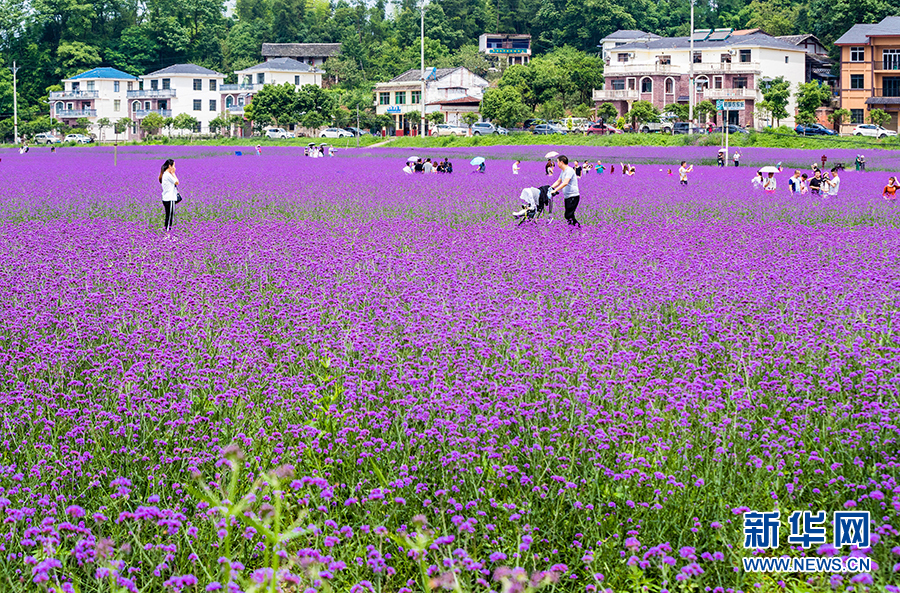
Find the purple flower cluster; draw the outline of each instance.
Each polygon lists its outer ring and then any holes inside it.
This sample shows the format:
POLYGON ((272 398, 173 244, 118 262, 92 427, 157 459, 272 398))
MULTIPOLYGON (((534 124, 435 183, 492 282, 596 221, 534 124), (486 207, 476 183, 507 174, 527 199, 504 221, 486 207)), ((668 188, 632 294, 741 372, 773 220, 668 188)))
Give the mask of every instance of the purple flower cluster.
POLYGON ((900 569, 899 354, 895 329, 900 322, 900 209, 880 197, 886 174, 845 172, 839 196, 789 196, 783 173, 775 195, 753 191, 750 168, 695 167, 686 188, 666 172, 688 154, 669 148, 670 165, 638 165, 636 177, 590 173, 581 179, 580 232, 558 222, 515 227, 510 215, 524 186, 548 183, 537 162, 513 177, 507 161, 489 160, 486 175, 470 175, 462 158, 451 175, 404 175, 395 155, 305 159, 291 148, 238 157, 221 149, 124 148, 114 169, 107 149, 3 154, 0 217, 2 280, 0 398, 4 413, 0 467, 0 533, 5 590, 245 591, 278 584, 285 590, 421 591, 427 587, 488 591, 552 587, 587 591, 626 590, 644 580, 660 589, 750 591, 759 577, 740 573, 742 513, 751 510, 870 510, 870 548, 781 548, 778 553, 869 556, 879 568, 868 575, 812 575, 812 590, 892 586, 900 569), (183 195, 173 240, 162 239, 158 166, 170 156, 176 160, 183 195))

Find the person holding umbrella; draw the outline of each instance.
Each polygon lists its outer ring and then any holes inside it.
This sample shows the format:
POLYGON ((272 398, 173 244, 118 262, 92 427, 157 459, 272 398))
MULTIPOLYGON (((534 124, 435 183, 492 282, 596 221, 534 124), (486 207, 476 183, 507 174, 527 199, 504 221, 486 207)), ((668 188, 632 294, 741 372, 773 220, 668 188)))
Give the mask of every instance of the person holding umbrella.
POLYGON ((479 173, 484 174, 486 169, 485 160, 483 157, 475 157, 469 163, 477 168, 472 173, 479 173))
POLYGON ((578 184, 578 179, 573 168, 568 165, 568 158, 564 155, 557 156, 557 164, 561 171, 560 175, 556 182, 550 187, 551 192, 563 194, 565 210, 564 217, 568 225, 579 228, 582 227, 574 216, 580 200, 578 184))
POLYGON ((720 167, 724 167, 725 165, 725 153, 724 148, 720 148, 718 152, 717 157, 717 166, 720 167))

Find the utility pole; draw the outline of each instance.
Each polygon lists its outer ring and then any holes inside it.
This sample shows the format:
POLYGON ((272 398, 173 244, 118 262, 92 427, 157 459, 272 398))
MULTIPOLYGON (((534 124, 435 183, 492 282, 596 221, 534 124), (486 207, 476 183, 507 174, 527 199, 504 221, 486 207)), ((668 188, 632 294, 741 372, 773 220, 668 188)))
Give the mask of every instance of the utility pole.
POLYGON ((424 135, 425 100, 426 84, 425 77, 424 54, 424 15, 426 0, 422 0, 421 15, 421 77, 422 79, 420 101, 421 105, 420 114, 420 122, 419 135, 424 135))
POLYGON ((19 144, 18 128, 17 105, 17 74, 18 68, 15 59, 11 68, 13 76, 13 92, 14 114, 14 144, 19 144))
POLYGON ((690 34, 689 67, 689 127, 693 126, 695 93, 694 72, 694 0, 690 0, 690 34))
POLYGON ((359 106, 357 105, 357 116, 356 137, 356 148, 359 148, 360 129, 360 125, 359 106))

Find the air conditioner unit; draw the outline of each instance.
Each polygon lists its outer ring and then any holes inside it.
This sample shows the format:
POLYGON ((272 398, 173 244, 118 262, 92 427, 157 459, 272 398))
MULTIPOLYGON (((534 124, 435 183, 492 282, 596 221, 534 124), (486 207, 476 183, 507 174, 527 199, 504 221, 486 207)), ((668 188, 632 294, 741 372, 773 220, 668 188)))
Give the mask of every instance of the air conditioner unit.
POLYGON ((733 56, 733 55, 737 55, 737 51, 733 49, 731 49, 730 51, 729 49, 729 54, 733 56))

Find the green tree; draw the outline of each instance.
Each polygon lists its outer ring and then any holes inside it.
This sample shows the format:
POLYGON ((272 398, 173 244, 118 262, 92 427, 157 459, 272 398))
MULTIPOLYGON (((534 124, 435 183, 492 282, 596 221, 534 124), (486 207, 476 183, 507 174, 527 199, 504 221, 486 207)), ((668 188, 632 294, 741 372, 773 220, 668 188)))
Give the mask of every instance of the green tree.
POLYGON ((439 125, 444 123, 445 117, 443 113, 438 111, 430 113, 426 115, 426 120, 433 125, 439 125))
MULTIPOLYGON (((830 103, 832 95, 830 88, 816 81, 810 81, 812 82, 799 84, 798 89, 795 95, 798 111, 804 114, 808 114, 814 123, 816 118, 815 113, 819 108, 830 103)), ((808 118, 804 117, 804 122, 808 122, 808 118)))
POLYGON ((881 109, 873 109, 869 111, 867 117, 867 121, 872 124, 882 126, 891 120, 891 115, 885 111, 881 109))
MULTIPOLYGON (((330 93, 315 85, 306 84, 296 94, 295 113, 299 113, 300 121, 304 127, 315 129, 331 121, 337 106, 336 95, 330 93)), ((252 102, 256 102, 256 96, 252 102)))
POLYGON ((843 108, 840 108, 833 111, 828 117, 834 126, 835 130, 840 131, 842 123, 849 120, 851 116, 851 112, 847 109, 843 108))
POLYGON ((186 113, 180 113, 173 118, 172 126, 177 129, 189 132, 189 133, 195 130, 199 125, 199 121, 192 116, 186 113))
POLYGON ((149 134, 158 134, 160 129, 162 128, 165 122, 163 116, 156 112, 150 112, 140 120, 140 126, 141 129, 149 134))
POLYGON ((281 85, 265 85, 259 92, 254 95, 250 104, 245 106, 244 113, 247 119, 260 126, 264 126, 272 124, 280 126, 298 122, 299 96, 293 84, 286 82, 281 85))
POLYGON ((772 110, 771 106, 768 101, 763 100, 755 103, 754 117, 758 120, 763 120, 767 122, 767 125, 770 121, 772 114, 772 110))
POLYGON ((786 81, 780 76, 776 78, 768 81, 763 81, 761 86, 763 97, 766 102, 771 115, 776 121, 776 125, 780 125, 780 120, 788 116, 787 106, 790 99, 790 83, 786 81))
POLYGON ((793 4, 788 0, 754 0, 746 6, 746 13, 749 17, 746 23, 746 28, 760 28, 770 35, 775 36, 789 35, 793 33, 798 17, 800 6, 793 4))
POLYGON ((125 132, 131 124, 132 122, 130 118, 124 117, 119 119, 115 122, 113 126, 114 132, 117 136, 125 132))
POLYGON ((479 121, 480 117, 479 113, 473 112, 467 112, 462 115, 462 119, 466 125, 471 127, 473 124, 479 121))
POLYGON ((613 121, 619 116, 617 108, 611 103, 607 102, 600 105, 597 112, 597 116, 601 118, 604 122, 613 121))
POLYGON ((796 116, 795 119, 798 124, 809 125, 816 122, 816 117, 814 112, 803 111, 799 111, 796 116))
POLYGON ((541 103, 535 111, 535 113, 539 118, 549 120, 559 119, 565 116, 565 110, 562 102, 560 101, 551 99, 541 103))
POLYGON ((665 106, 664 111, 666 113, 673 113, 678 121, 687 121, 689 118, 689 105, 682 103, 673 103, 665 106))
POLYGON ((631 108, 624 116, 631 121, 633 129, 637 130, 637 124, 642 123, 646 123, 659 122, 660 118, 660 112, 652 103, 642 100, 638 100, 633 103, 631 108))
POLYGON ((705 99, 697 104, 694 109, 695 115, 698 118, 702 117, 704 121, 708 122, 717 115, 718 111, 715 104, 711 100, 705 99))
POLYGON ((103 140, 103 132, 104 128, 108 128, 112 127, 112 121, 108 118, 104 117, 97 120, 96 125, 98 129, 99 141, 102 142, 103 140))
POLYGON ((481 105, 481 112, 485 117, 493 122, 505 127, 512 127, 526 119, 531 114, 531 109, 523 102, 520 94, 514 86, 491 88, 484 94, 481 105))

